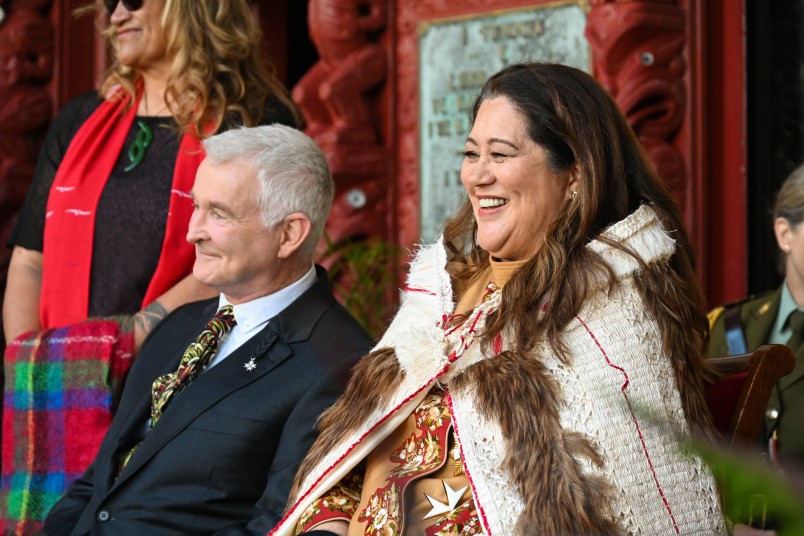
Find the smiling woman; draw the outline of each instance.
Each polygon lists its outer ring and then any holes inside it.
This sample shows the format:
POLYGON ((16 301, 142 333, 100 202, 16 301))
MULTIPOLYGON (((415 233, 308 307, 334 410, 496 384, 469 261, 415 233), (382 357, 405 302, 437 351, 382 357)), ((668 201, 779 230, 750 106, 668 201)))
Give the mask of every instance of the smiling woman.
MULTIPOLYGON (((261 34, 246 0, 97 0, 83 11, 108 15, 108 24, 101 30, 115 55, 98 92, 84 94, 67 104, 54 121, 39 158, 33 182, 9 243, 14 246, 4 302, 3 321, 9 352, 24 352, 26 348, 47 348, 48 336, 64 340, 64 334, 88 329, 96 340, 115 340, 115 348, 83 348, 80 363, 97 365, 91 378, 85 377, 87 370, 65 371, 64 378, 83 377, 88 385, 57 385, 41 378, 53 378, 47 354, 39 355, 41 377, 19 377, 17 385, 48 385, 48 400, 61 400, 61 391, 98 385, 97 407, 79 413, 87 419, 71 427, 82 430, 82 442, 65 439, 65 445, 32 446, 35 437, 68 437, 65 420, 49 419, 45 430, 33 430, 27 425, 32 407, 6 408, 7 417, 16 419, 16 444, 4 452, 36 452, 36 460, 3 459, 4 476, 14 474, 14 482, 45 482, 35 489, 16 490, 8 496, 29 498, 30 504, 7 504, 8 509, 32 518, 28 527, 34 526, 65 487, 84 470, 96 451, 110 418, 112 396, 109 379, 121 383, 131 359, 111 363, 107 357, 134 355, 151 328, 178 305, 213 294, 191 275, 195 249, 184 238, 193 208, 188 198, 202 156, 201 139, 236 126, 278 123, 298 128, 299 114, 279 81, 271 74, 260 52, 261 34)), ((34 356, 6 356, 22 364, 34 361, 34 356)))
POLYGON ((577 166, 554 171, 547 152, 528 137, 524 118, 509 98, 501 97, 484 101, 478 111, 474 125, 467 139, 465 157, 461 172, 461 180, 472 204, 477 226, 477 245, 499 260, 528 260, 534 256, 543 243, 547 233, 567 200, 578 185, 577 166))
MULTIPOLYGON (((165 29, 162 23, 162 17, 164 10, 164 0, 150 0, 143 2, 139 2, 139 8, 135 4, 128 7, 126 2, 117 2, 115 8, 110 13, 110 21, 115 33, 113 38, 116 45, 116 58, 121 64, 138 71, 145 79, 152 78, 161 78, 166 79, 173 58, 167 54, 167 47, 165 29)), ((144 108, 148 105, 147 98, 142 104, 144 108)), ((164 105, 162 110, 167 111, 164 105)))
POLYGON ((321 418, 321 435, 298 472, 285 519, 271 535, 324 534, 726 534, 713 477, 701 461, 683 453, 678 437, 707 430, 709 419, 701 388, 707 373, 703 352, 707 331, 689 243, 677 207, 611 96, 587 73, 563 65, 528 63, 509 66, 487 80, 474 104, 461 174, 468 198, 435 244, 422 248, 411 266, 402 307, 373 352, 358 364, 344 396, 321 418))

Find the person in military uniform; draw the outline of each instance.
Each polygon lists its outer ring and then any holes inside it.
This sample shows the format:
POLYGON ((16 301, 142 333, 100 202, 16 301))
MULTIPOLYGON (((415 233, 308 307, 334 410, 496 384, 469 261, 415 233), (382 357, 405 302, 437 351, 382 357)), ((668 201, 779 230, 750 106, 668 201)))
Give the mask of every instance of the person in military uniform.
POLYGON ((770 398, 761 437, 771 458, 782 463, 804 466, 804 345, 801 340, 804 329, 804 219, 804 165, 800 165, 786 179, 779 192, 773 211, 774 232, 780 251, 780 268, 786 279, 776 290, 716 308, 709 313, 711 332, 708 356, 715 357, 751 352, 764 344, 787 344, 796 351, 796 365, 794 371, 779 380, 770 398))

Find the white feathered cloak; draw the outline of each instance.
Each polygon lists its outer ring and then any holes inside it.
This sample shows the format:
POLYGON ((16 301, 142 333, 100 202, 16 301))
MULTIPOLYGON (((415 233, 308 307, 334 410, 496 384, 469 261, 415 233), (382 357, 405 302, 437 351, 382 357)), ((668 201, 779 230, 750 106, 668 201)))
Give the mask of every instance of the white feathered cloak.
MULTIPOLYGON (((641 268, 634 258, 599 241, 588 244, 612 267, 621 285, 612 295, 601 288, 591 292, 576 319, 566 326, 562 337, 573 359, 570 366, 563 365, 545 343, 531 352, 558 383, 562 398, 559 407, 561 434, 556 443, 567 456, 589 490, 605 497, 622 533, 637 535, 680 534, 725 534, 716 488, 710 473, 703 463, 682 453, 674 435, 688 430, 669 358, 664 355, 659 327, 644 309, 641 298, 633 283, 641 268), (603 459, 602 468, 572 448, 574 436, 588 439, 603 459)), ((499 293, 477 308, 457 331, 444 330, 442 326, 456 305, 446 269, 446 253, 441 241, 420 251, 411 266, 402 307, 376 348, 391 347, 395 350, 395 387, 390 394, 378 392, 373 400, 388 400, 371 411, 370 417, 359 423, 353 433, 344 434, 323 454, 304 479, 284 518, 271 535, 292 535, 299 516, 312 501, 324 494, 404 421, 436 382, 447 385, 453 422, 481 523, 487 535, 513 535, 523 512, 550 505, 552 482, 542 482, 537 471, 516 481, 505 468, 506 453, 515 448, 525 452, 525 465, 538 467, 545 455, 504 435, 501 423, 481 407, 477 394, 480 380, 485 388, 521 392, 521 372, 484 373, 483 379, 466 381, 473 366, 494 363, 494 350, 484 352, 475 336, 482 331, 487 314, 499 306, 499 293)), ((644 206, 608 229, 607 237, 622 241, 649 264, 668 260, 676 247, 649 206, 644 206)), ((542 517, 577 515, 578 504, 556 504, 542 517)), ((531 515, 519 530, 527 534, 541 533, 538 516, 531 515)), ((523 422, 522 427, 538 427, 539 422, 523 422)), ((518 416, 524 421, 538 421, 537 417, 518 416)), ((510 414, 520 410, 514 400, 510 414)), ((336 410, 348 414, 348 406, 336 410)))

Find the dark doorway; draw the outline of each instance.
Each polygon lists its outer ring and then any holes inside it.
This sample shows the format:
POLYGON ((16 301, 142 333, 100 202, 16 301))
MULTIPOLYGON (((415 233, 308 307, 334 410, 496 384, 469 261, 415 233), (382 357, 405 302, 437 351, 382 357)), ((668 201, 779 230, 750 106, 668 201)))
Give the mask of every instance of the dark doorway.
POLYGON ((274 65, 278 76, 287 86, 289 91, 318 59, 318 54, 309 36, 307 21, 307 1, 293 0, 252 0, 253 9, 260 22, 263 33, 266 53, 274 65))
POLYGON ((747 111, 748 213, 748 293, 757 293, 777 287, 783 278, 777 269, 778 250, 773 233, 770 213, 777 191, 788 174, 804 160, 804 0, 786 0, 782 2, 770 2, 766 0, 746 0, 747 111))

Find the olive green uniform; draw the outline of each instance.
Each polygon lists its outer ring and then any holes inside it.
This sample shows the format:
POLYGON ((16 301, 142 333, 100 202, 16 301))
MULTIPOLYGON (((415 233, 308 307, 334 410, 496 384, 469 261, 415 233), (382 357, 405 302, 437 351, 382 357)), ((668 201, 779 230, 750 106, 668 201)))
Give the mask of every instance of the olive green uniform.
MULTIPOLYGON (((804 465, 804 343, 796 350, 796 365, 793 372, 781 378, 774 389, 769 401, 762 433, 762 443, 766 446, 775 430, 778 440, 777 449, 781 460, 804 465)), ((751 352, 766 343, 779 311, 782 286, 775 291, 750 298, 744 301, 716 308, 709 313, 711 332, 708 355, 714 357, 729 355, 729 349, 726 341, 725 312, 728 307, 736 306, 740 308, 739 314, 745 337, 747 351, 751 352)))

